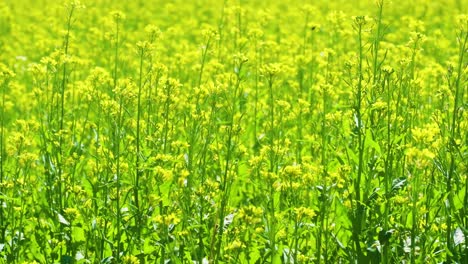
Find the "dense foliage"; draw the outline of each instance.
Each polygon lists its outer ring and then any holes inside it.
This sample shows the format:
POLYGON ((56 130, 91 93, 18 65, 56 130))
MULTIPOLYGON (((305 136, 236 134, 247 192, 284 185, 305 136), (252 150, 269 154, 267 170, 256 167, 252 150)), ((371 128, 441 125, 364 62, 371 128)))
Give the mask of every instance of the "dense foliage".
POLYGON ((462 1, 361 1, 284 1, 159 1, 75 1, 65 4, 52 1, 3 0, 0 5, 0 263, 210 263, 466 263, 468 256, 468 129, 467 59, 468 21, 462 1))

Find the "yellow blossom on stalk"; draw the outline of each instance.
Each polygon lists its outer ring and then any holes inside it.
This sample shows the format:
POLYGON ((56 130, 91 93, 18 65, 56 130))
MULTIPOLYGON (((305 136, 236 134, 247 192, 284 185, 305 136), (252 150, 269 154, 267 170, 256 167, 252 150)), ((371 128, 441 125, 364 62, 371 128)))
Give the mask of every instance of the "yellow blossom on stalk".
POLYGON ((405 204, 410 200, 408 199, 410 198, 406 197, 400 195, 396 195, 393 199, 396 204, 405 204))
POLYGON ((64 214, 65 212, 66 219, 72 220, 76 220, 80 215, 79 211, 75 208, 68 208, 64 209, 64 214))
POLYGON ((258 27, 252 27, 248 29, 247 36, 248 36, 253 39, 258 39, 262 37, 264 33, 262 29, 258 27))
POLYGON ((352 208, 352 204, 350 200, 348 199, 347 199, 343 201, 343 204, 346 208, 351 209, 352 208))
POLYGON ((280 72, 281 74, 282 68, 283 66, 279 63, 271 63, 269 64, 263 65, 260 69, 260 73, 266 77, 271 79, 272 77, 278 75, 280 72))
POLYGON ((381 68, 382 72, 383 72, 388 75, 392 74, 394 71, 394 70, 391 66, 387 65, 386 65, 381 68))
POLYGON ((378 100, 379 101, 374 102, 371 107, 372 109, 377 110, 382 110, 386 109, 387 105, 388 104, 382 101, 378 100))
POLYGON ((408 159, 408 163, 411 164, 415 165, 417 168, 422 169, 427 168, 432 162, 432 161, 435 157, 435 153, 430 150, 426 148, 422 149, 419 149, 414 147, 410 147, 405 151, 405 155, 406 155, 408 159))
POLYGON ((246 247, 240 240, 236 239, 226 246, 225 246, 224 250, 227 251, 233 251, 242 249, 246 247))
POLYGON ((33 163, 39 159, 37 158, 39 158, 37 154, 28 152, 23 152, 25 153, 22 153, 18 156, 19 164, 21 167, 32 166, 36 165, 33 163))
POLYGON ((332 112, 326 114, 325 116, 325 120, 326 120, 328 125, 331 125, 341 121, 343 117, 343 115, 342 111, 338 111, 340 110, 332 112))
POLYGON ((167 226, 172 225, 170 224, 176 225, 182 220, 174 213, 171 213, 167 215, 157 215, 152 218, 152 221, 159 224, 163 224, 167 226))
POLYGON ((140 262, 138 258, 136 256, 132 255, 126 255, 122 257, 122 262, 125 264, 140 264, 140 262))
POLYGON ((445 222, 441 224, 440 227, 441 229, 445 231, 446 229, 447 231, 447 225, 445 222))
POLYGON ((213 41, 218 39, 219 35, 216 29, 213 27, 209 25, 205 25, 203 29, 201 31, 201 35, 205 41, 209 41, 207 40, 213 41))
POLYGON ((283 171, 286 177, 289 178, 295 179, 299 177, 302 173, 301 166, 299 165, 289 165, 284 168, 283 171))
POLYGON ((354 22, 356 26, 363 26, 367 24, 369 20, 369 18, 365 16, 355 16, 354 18, 354 22))
POLYGON ((76 0, 72 0, 71 2, 66 4, 66 7, 70 9, 83 9, 87 7, 85 5, 80 2, 82 1, 76 0))
POLYGON ((428 123, 430 124, 426 124, 424 127, 418 128, 413 128, 412 131, 412 136, 415 140, 417 143, 421 143, 427 145, 428 145, 434 141, 439 135, 439 128, 437 124, 435 123, 428 123))
POLYGON ((112 11, 110 14, 113 19, 117 22, 121 20, 125 20, 126 19, 126 15, 121 11, 112 11))
POLYGON ((123 100, 126 102, 130 102, 134 101, 137 97, 137 92, 136 85, 133 80, 132 80, 128 78, 124 78, 126 79, 119 80, 117 84, 117 88, 112 91, 121 99, 119 100, 123 100))
POLYGON ((276 235, 276 238, 281 240, 282 239, 286 238, 287 237, 287 233, 285 229, 283 228, 279 230, 276 235))
POLYGON ((165 182, 172 181, 173 177, 173 171, 169 169, 166 169, 160 166, 158 166, 154 168, 154 170, 159 179, 163 182, 165 182))
POLYGON ((146 56, 154 49, 154 45, 151 42, 147 41, 139 41, 136 43, 136 47, 137 53, 141 56, 146 56))
POLYGON ((294 212, 296 215, 297 219, 303 219, 305 216, 309 220, 315 216, 316 216, 316 214, 314 210, 306 207, 296 207, 298 208, 294 208, 294 212))
POLYGON ((283 182, 279 181, 275 181, 274 183, 273 181, 273 189, 278 192, 279 191, 286 189, 286 188, 290 186, 286 186, 283 182))
POLYGON ((261 223, 261 219, 263 215, 263 210, 262 208, 251 205, 248 206, 240 208, 238 213, 236 215, 236 219, 239 219, 243 224, 254 225, 260 223, 261 223))
POLYGON ((152 206, 156 206, 158 203, 162 201, 162 199, 159 195, 151 194, 148 198, 149 205, 150 203, 152 206))
POLYGON ((260 174, 267 182, 274 182, 278 179, 278 175, 276 173, 272 172, 265 171, 261 171, 260 174))
POLYGON ((148 35, 149 42, 152 43, 156 40, 161 37, 162 32, 161 32, 160 28, 152 24, 150 24, 145 27, 145 31, 148 35))
POLYGON ((311 258, 306 255, 302 254, 304 253, 299 253, 297 256, 298 261, 301 263, 310 262, 311 260, 311 258))
POLYGON ((252 169, 256 169, 257 168, 262 164, 263 160, 263 158, 259 156, 252 156, 249 160, 248 162, 250 167, 252 167, 252 169))
POLYGON ((15 73, 6 66, 5 64, 1 63, 0 64, 0 85, 1 85, 10 79, 14 77, 15 77, 15 73))

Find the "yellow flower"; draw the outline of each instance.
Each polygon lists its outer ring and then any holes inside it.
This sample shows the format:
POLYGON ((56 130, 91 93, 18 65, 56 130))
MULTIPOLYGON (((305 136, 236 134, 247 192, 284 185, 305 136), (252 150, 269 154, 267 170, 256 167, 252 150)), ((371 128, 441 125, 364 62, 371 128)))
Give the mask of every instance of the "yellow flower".
POLYGON ((0 84, 2 84, 15 76, 15 73, 6 66, 5 64, 1 63, 0 64, 0 84))
POLYGON ((442 223, 440 226, 441 229, 445 231, 446 229, 447 231, 447 227, 446 223, 442 223))
POLYGON ((316 214, 314 210, 306 207, 297 207, 299 208, 294 208, 294 211, 298 219, 303 219, 301 218, 305 217, 309 218, 309 220, 315 216, 316 216, 316 214))
POLYGON ((125 264, 138 264, 140 263, 139 259, 135 256, 131 255, 127 255, 122 257, 122 262, 125 264))
POLYGON ((170 224, 176 225, 182 220, 174 213, 171 213, 167 215, 157 215, 152 218, 152 221, 158 224, 163 224, 167 226, 172 225, 170 224))
POLYGON ((64 209, 64 212, 67 218, 68 219, 73 220, 77 219, 80 215, 79 211, 75 208, 68 208, 64 209))
POLYGON ((247 247, 239 240, 237 239, 233 241, 224 248, 225 251, 232 251, 241 249, 247 247))
POLYGON ((281 64, 277 63, 271 63, 269 64, 263 65, 260 69, 260 73, 266 77, 270 78, 271 79, 272 77, 277 75, 282 71, 283 67, 281 64))
POLYGON ((254 225, 259 223, 263 220, 261 220, 263 214, 263 210, 262 208, 251 205, 249 205, 249 206, 241 208, 236 216, 236 218, 240 220, 243 224, 254 225))

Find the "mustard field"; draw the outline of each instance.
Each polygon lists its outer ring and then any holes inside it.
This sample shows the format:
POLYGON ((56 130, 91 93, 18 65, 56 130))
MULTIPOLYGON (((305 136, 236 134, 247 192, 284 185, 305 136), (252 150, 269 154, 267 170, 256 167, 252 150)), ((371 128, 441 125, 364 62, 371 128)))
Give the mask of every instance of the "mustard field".
POLYGON ((214 0, 54 1, 3 0, 0 4, 0 263, 102 263, 214 264, 230 263, 468 263, 468 28, 467 3, 460 0, 414 1, 365 0, 307 1, 214 0))

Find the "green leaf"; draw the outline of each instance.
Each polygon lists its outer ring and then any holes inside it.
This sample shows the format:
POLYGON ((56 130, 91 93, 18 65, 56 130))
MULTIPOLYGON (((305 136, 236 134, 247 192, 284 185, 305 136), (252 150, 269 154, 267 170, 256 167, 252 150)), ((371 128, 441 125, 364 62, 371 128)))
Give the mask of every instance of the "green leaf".
POLYGON ((60 223, 65 225, 68 226, 71 224, 66 220, 64 216, 63 217, 60 213, 56 213, 58 214, 58 219, 60 223))
POLYGON ((375 149, 379 155, 381 154, 381 150, 380 146, 377 142, 372 139, 372 135, 370 131, 368 130, 366 134, 366 139, 365 143, 366 147, 373 149, 375 149))
POLYGON ((72 232, 73 240, 76 242, 82 242, 86 241, 86 237, 83 228, 79 227, 74 227, 72 228, 72 232))

